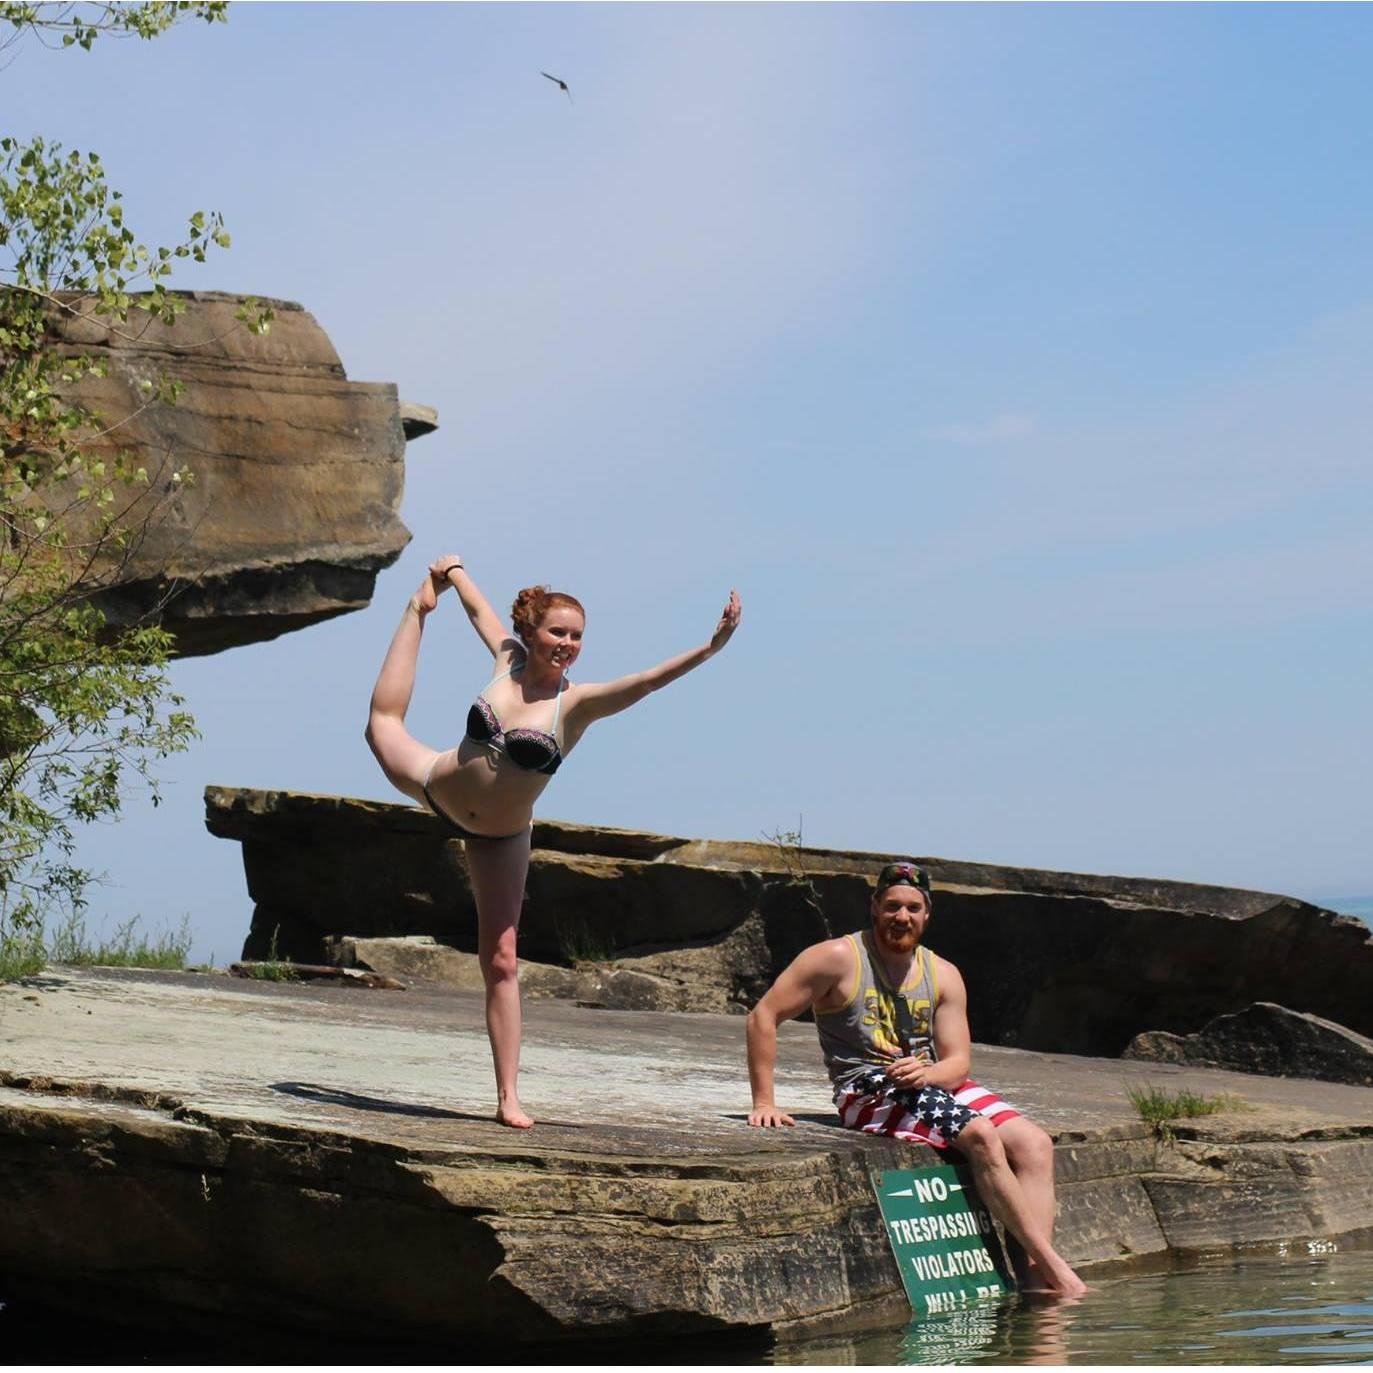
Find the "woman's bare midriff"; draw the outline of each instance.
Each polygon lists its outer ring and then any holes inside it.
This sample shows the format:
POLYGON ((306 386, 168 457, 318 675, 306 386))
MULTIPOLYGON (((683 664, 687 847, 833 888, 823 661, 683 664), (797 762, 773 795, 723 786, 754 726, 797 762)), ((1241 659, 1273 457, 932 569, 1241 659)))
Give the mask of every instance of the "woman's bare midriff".
POLYGON ((441 755, 434 764, 429 783, 433 797, 454 821, 476 833, 498 837, 518 833, 531 823, 534 804, 547 785, 551 776, 517 767, 505 754, 465 738, 457 748, 441 755))

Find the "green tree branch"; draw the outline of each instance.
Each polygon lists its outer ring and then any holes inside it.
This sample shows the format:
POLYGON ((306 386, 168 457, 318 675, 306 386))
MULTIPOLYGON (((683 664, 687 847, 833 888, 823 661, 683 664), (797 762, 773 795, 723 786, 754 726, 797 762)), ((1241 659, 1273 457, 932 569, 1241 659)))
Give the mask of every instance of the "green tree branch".
MULTIPOLYGON (((174 511, 192 475, 170 454, 153 463, 145 453, 112 447, 111 436, 148 407, 176 404, 181 385, 171 376, 148 377, 126 414, 102 416, 83 400, 89 383, 105 376, 105 363, 78 344, 69 321, 89 318, 115 337, 135 340, 155 322, 173 326, 186 307, 167 284, 176 267, 230 246, 221 216, 196 210, 179 242, 153 247, 141 242, 126 222, 121 194, 109 186, 98 154, 67 150, 42 138, 0 138, 0 935, 38 926, 49 907, 80 910, 94 875, 76 861, 78 825, 117 818, 128 784, 143 781, 158 801, 155 765, 196 738, 194 721, 170 686, 167 669, 174 643, 152 612, 129 627, 111 628, 93 598, 121 582, 151 530, 174 511)), ((87 49, 104 34, 153 38, 184 18, 223 21, 225 4, 173 3, 90 5, 0 3, 1 49, 29 33, 87 49)), ((266 333, 272 312, 249 299, 238 312, 239 327, 266 333)), ((175 352, 202 347, 213 340, 188 339, 175 352)))

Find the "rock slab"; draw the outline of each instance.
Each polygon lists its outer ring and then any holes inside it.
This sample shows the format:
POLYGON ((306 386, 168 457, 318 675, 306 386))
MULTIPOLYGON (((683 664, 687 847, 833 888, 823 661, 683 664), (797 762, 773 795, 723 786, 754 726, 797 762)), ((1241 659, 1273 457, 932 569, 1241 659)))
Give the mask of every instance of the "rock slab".
MULTIPOLYGON (((931 1153, 836 1128, 811 1026, 782 1026, 778 1099, 799 1118, 795 1130, 750 1130, 740 1024, 727 1016, 600 1012, 544 1000, 527 1006, 524 1097, 541 1122, 530 1135, 495 1126, 480 994, 383 992, 126 971, 53 969, 24 985, 0 986, 0 1290, 60 1307, 197 1311, 215 1319, 275 1322, 343 1337, 384 1329, 397 1341, 655 1338, 729 1331, 780 1336, 878 1318, 904 1322, 907 1307, 868 1180, 869 1170, 931 1162, 931 1153)), ((1051 1056, 977 1046, 977 1073, 1055 1133, 1060 1205, 1057 1243, 1071 1263, 1099 1270, 1184 1251, 1334 1236, 1373 1226, 1373 1092, 1360 1088, 1239 1077, 1214 1071, 1051 1056), (1169 1144, 1144 1129, 1122 1089, 1157 1076, 1205 1095, 1244 1089, 1255 1109, 1181 1125, 1169 1144)))
MULTIPOLYGON (((1151 879, 1062 873, 922 857, 934 878, 934 913, 926 938, 933 949, 959 966, 968 985, 972 1033, 979 1042, 1117 1057, 1137 1034, 1157 1028, 1184 1035, 1257 1001, 1276 1001, 1373 1035, 1373 933, 1361 922, 1280 895, 1151 879)), ((873 877, 883 856, 686 838, 538 820, 520 934, 521 954, 536 963, 601 967, 605 990, 583 999, 676 1010, 735 1011, 749 1007, 804 946, 866 925, 873 877)), ((429 812, 404 805, 287 792, 209 787, 205 819, 211 833, 242 843, 252 916, 244 957, 263 958, 277 929, 283 956, 319 963, 332 937, 380 938, 425 935, 460 951, 475 952, 476 913, 465 876, 463 848, 429 812)))
POLYGON ((103 360, 108 374, 82 382, 78 400, 115 428, 92 449, 134 449, 163 492, 176 465, 188 467, 196 480, 180 489, 166 517, 155 522, 102 605, 113 623, 128 623, 153 610, 174 590, 161 615, 183 654, 200 654, 266 639, 367 605, 378 572, 393 562, 410 539, 399 518, 407 427, 416 435, 434 428, 437 420, 427 407, 402 406, 394 384, 350 381, 330 341, 313 316, 292 301, 270 301, 276 315, 267 336, 255 337, 233 319, 244 297, 216 292, 183 293, 188 309, 171 328, 134 312, 130 324, 117 328, 88 312, 60 318, 60 346, 103 360), (181 380, 185 389, 177 404, 146 407, 141 384, 164 375, 181 380))
POLYGON ((1268 1076, 1308 1078, 1373 1087, 1373 1040, 1332 1021, 1269 1002, 1259 1002, 1238 1012, 1216 1018, 1195 1034, 1181 1036, 1162 1031, 1146 1032, 1134 1038, 1122 1056, 1135 1060, 1218 1067, 1268 1076))

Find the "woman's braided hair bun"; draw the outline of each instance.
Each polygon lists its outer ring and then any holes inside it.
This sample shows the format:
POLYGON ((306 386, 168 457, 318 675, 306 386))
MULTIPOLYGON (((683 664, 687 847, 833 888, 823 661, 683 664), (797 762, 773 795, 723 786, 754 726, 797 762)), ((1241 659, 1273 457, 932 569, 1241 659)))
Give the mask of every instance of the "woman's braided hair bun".
POLYGON ((562 605, 573 607, 585 618, 584 608, 576 598, 566 593, 551 591, 546 585, 523 588, 517 595, 512 606, 512 621, 516 634, 527 647, 531 643, 533 634, 549 610, 562 605))

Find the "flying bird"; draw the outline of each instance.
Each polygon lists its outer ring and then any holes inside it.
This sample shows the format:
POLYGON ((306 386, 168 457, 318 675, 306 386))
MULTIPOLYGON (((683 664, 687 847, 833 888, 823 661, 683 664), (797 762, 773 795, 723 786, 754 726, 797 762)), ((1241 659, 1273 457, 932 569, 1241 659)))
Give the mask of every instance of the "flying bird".
POLYGON ((561 79, 546 72, 541 71, 541 75, 553 82, 567 95, 570 103, 572 103, 572 97, 567 83, 561 79))

